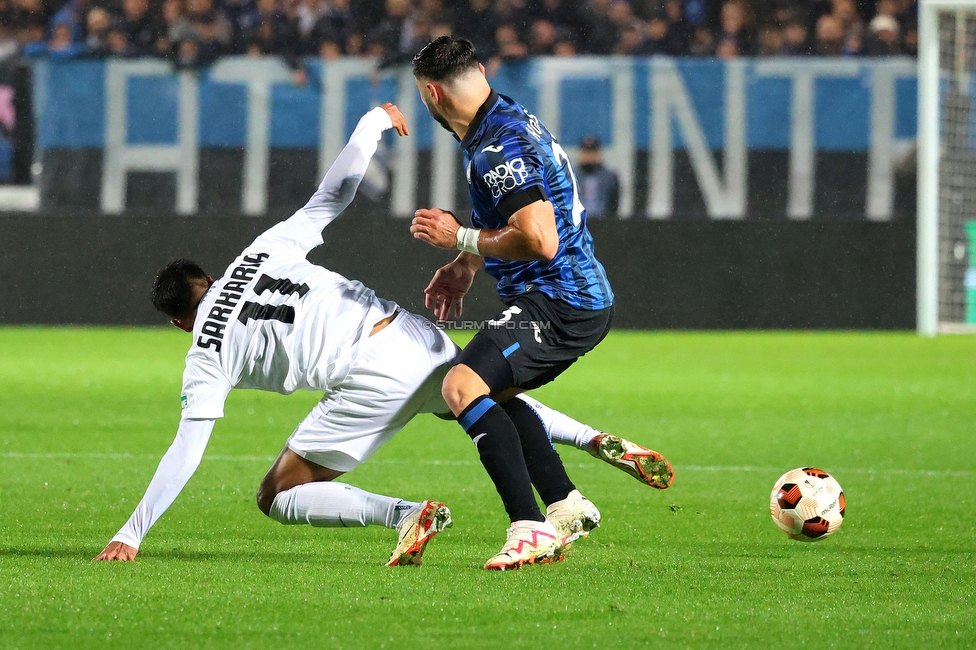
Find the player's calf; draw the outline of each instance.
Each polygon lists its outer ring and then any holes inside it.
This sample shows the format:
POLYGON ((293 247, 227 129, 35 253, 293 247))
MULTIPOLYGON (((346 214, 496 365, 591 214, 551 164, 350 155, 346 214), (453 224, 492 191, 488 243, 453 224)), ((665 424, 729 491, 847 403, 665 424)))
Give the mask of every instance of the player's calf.
POLYGON ((263 479, 256 493, 257 505, 264 514, 271 517, 273 504, 278 495, 295 487, 314 482, 325 482, 334 480, 344 473, 314 464, 285 447, 281 452, 263 479))

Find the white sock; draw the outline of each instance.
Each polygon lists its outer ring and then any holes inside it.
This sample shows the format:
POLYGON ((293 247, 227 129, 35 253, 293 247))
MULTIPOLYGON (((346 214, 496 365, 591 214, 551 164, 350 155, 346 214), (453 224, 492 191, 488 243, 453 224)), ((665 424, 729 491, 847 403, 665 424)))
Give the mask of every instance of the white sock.
POLYGON ((373 494, 346 484, 334 482, 311 482, 279 493, 273 501, 269 516, 282 524, 308 524, 319 527, 351 527, 377 525, 394 528, 409 511, 420 504, 382 495, 373 494))
POLYGON ((533 398, 521 393, 518 398, 523 400, 541 419, 549 435, 552 442, 576 447, 593 454, 590 444, 595 437, 601 432, 545 405, 533 398))

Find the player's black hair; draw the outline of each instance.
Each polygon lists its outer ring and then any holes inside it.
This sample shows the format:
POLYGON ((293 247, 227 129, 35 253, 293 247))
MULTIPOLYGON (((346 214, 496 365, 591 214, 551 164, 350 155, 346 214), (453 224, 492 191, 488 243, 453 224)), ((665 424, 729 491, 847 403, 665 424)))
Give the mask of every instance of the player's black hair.
POLYGON ((413 57, 413 71, 416 78, 434 81, 443 81, 451 79, 479 65, 477 53, 472 43, 467 39, 444 35, 430 42, 413 57))
POLYGON ((179 259, 172 262, 159 271, 152 286, 151 295, 152 304, 159 311, 172 318, 180 318, 188 316, 195 308, 193 290, 195 281, 206 280, 207 276, 203 269, 197 264, 187 259, 179 259))

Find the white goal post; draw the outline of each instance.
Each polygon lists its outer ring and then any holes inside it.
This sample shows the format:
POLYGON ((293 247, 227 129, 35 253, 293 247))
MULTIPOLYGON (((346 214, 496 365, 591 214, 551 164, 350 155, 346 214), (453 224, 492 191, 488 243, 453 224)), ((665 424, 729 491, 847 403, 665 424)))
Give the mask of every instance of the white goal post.
POLYGON ((976 166, 976 0, 919 0, 917 208, 917 329, 922 336, 933 336, 941 332, 975 331, 973 297, 976 293, 976 251, 972 250, 976 232, 976 166))

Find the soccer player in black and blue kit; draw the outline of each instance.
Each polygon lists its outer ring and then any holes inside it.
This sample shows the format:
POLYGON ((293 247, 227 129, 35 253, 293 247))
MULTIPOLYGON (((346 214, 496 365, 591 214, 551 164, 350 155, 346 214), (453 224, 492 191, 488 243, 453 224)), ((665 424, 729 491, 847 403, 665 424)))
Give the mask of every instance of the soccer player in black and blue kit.
MULTIPOLYGON (((481 266, 498 281, 498 293, 508 307, 480 331, 456 359, 442 386, 445 400, 473 441, 512 521, 505 546, 485 564, 487 569, 506 569, 558 557, 563 546, 600 524, 600 512, 573 486, 536 415, 512 395, 547 384, 607 336, 612 320, 614 297, 602 265, 597 260, 573 171, 566 153, 544 126, 520 104, 491 90, 471 42, 445 35, 430 43, 414 57, 413 67, 418 89, 432 117, 461 141, 474 228, 464 228, 451 213, 437 209, 418 209, 410 229, 415 237, 438 247, 462 250, 455 261, 438 270, 425 292, 427 305, 442 320, 460 314, 464 296, 481 266), (532 491, 533 485, 548 508, 543 516, 532 491), (569 522, 558 531, 549 521, 569 522)), ((643 459, 656 487, 668 487, 673 479, 669 463, 654 452, 643 459)))

